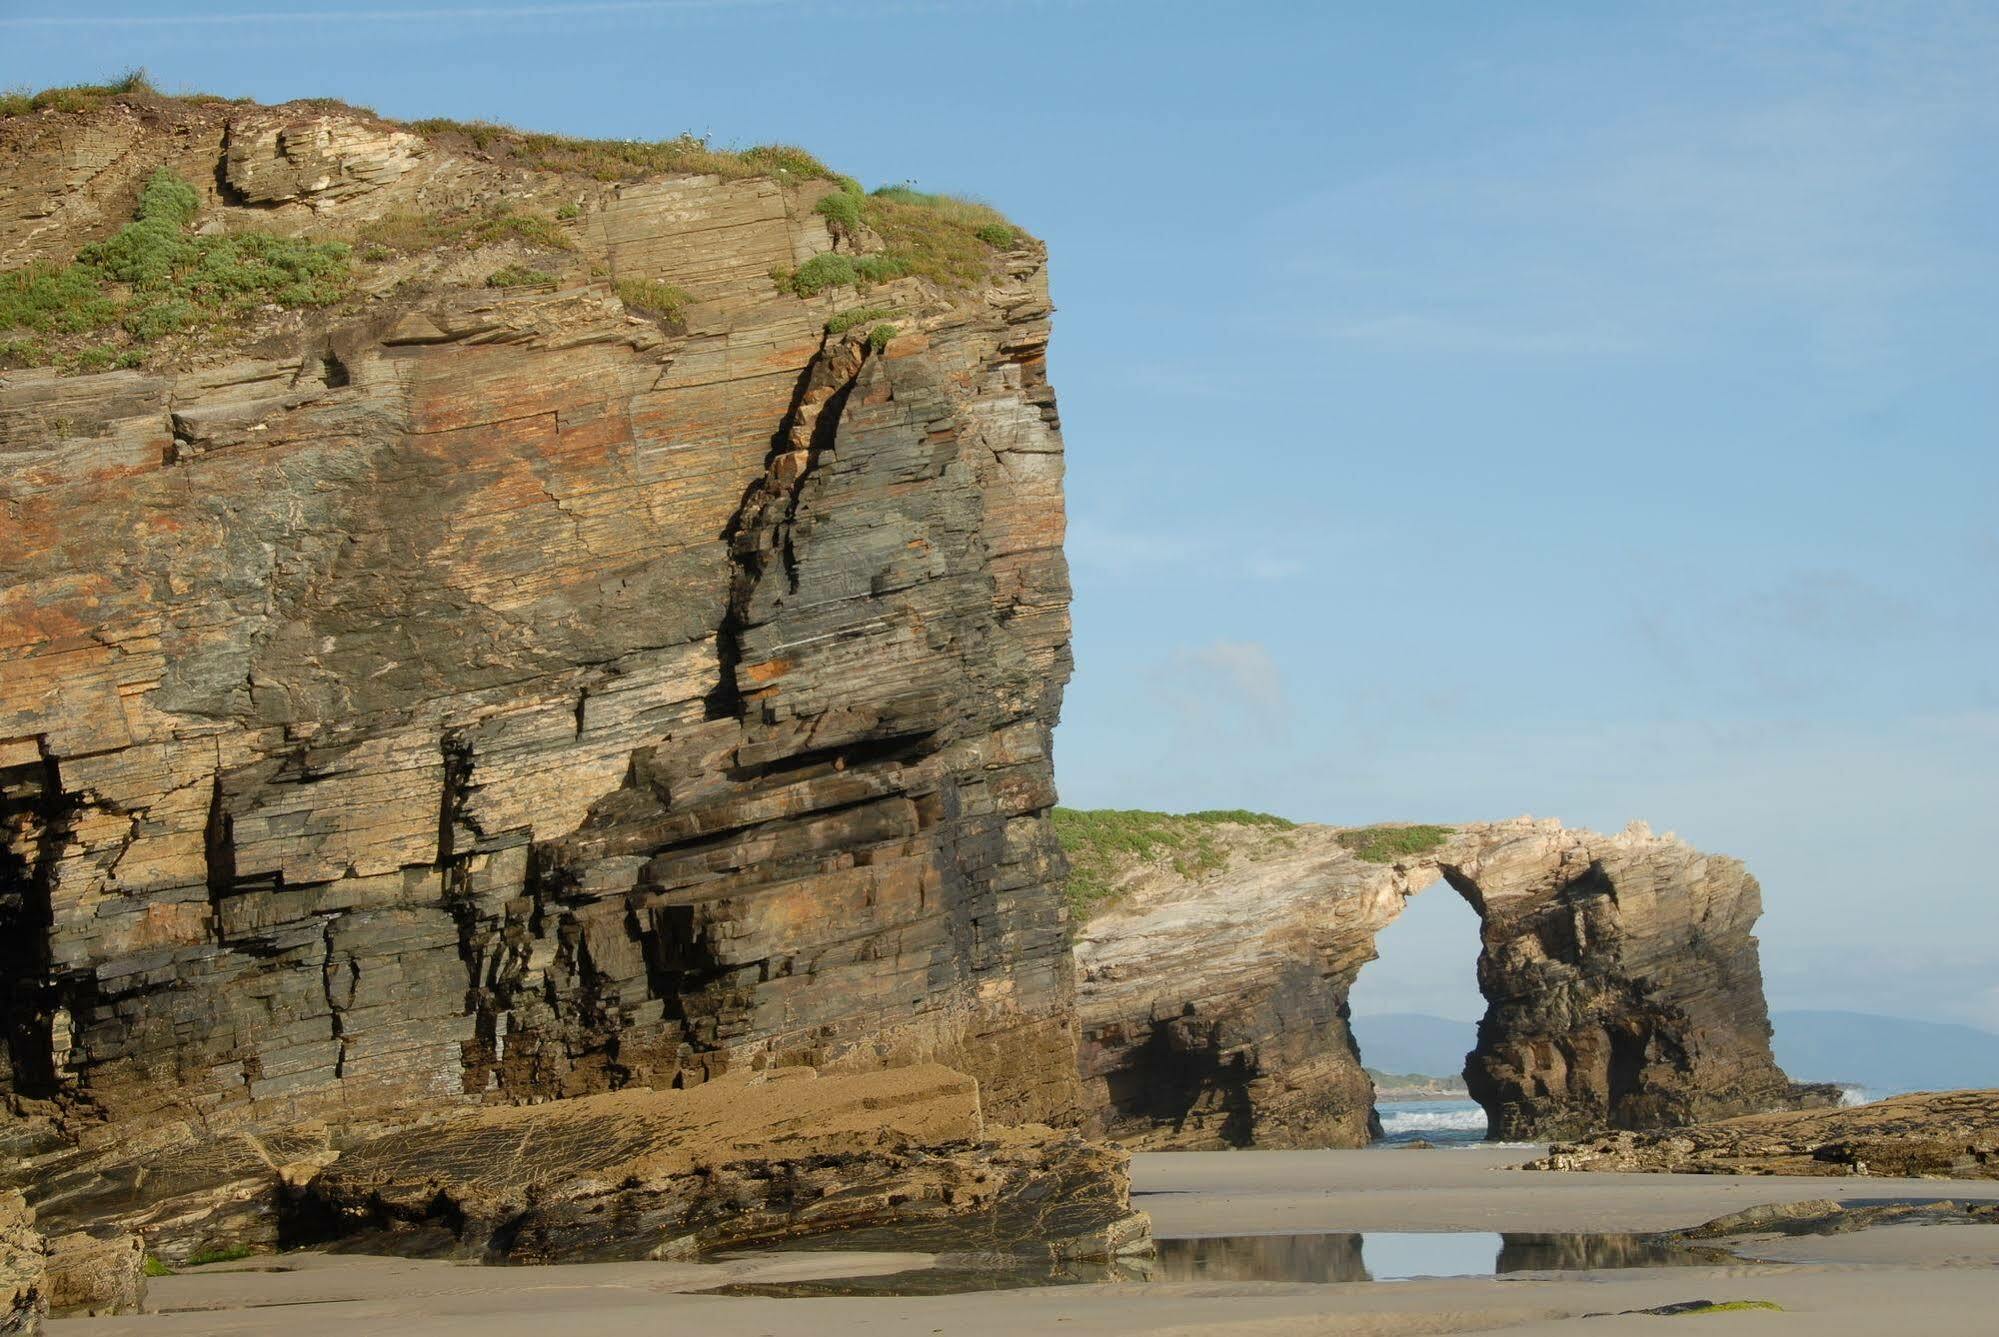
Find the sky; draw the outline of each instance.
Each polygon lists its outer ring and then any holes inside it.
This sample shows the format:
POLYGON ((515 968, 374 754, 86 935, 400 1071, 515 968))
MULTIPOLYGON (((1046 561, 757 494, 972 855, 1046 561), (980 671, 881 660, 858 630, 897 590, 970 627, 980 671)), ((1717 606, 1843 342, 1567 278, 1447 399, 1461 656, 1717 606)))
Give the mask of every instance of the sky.
MULTIPOLYGON (((1989 848, 1999 807, 1999 177, 1999 7, 1983 3, 1274 3, 712 0, 651 3, 90 3, 0 0, 0 86, 93 82, 140 65, 167 91, 342 98, 396 117, 484 118, 587 136, 798 142, 871 185, 903 182, 987 198, 1049 242, 1057 319, 1051 359, 1067 437, 1077 670, 1057 736, 1058 783, 1072 806, 1263 809, 1304 821, 1453 821, 1532 814, 1613 831, 1634 818, 1745 860, 1765 888, 1764 961, 1774 1007, 1863 1010, 1999 1028, 1999 900, 1989 848)), ((1375 1009, 1476 1016, 1474 920, 1440 888, 1394 932, 1395 979, 1362 978, 1375 1009)))

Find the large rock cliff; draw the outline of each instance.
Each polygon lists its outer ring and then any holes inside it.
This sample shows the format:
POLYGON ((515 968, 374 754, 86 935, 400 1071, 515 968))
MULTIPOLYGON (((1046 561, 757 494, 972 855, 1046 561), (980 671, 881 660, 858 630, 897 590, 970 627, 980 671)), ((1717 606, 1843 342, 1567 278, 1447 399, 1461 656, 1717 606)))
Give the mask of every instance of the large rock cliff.
POLYGON ((1489 1006, 1464 1075, 1498 1138, 1537 1139, 1609 1128, 1660 1127, 1837 1097, 1835 1090, 1794 1088, 1773 1061, 1753 924, 1760 913, 1760 889, 1741 863, 1635 827, 1612 837, 1527 819, 1450 828, 1335 828, 1244 823, 1245 814, 1216 814, 1196 836, 1165 825, 1149 856, 1113 861, 1112 898, 1078 934, 1083 1079, 1108 1133, 1137 1146, 1170 1148, 1363 1146, 1374 1130, 1373 1090, 1348 1023, 1348 994, 1378 935, 1413 895, 1441 878, 1465 897, 1482 919, 1479 982, 1489 1006))
MULTIPOLYGON (((121 229, 162 167, 188 182, 187 244, 239 235, 352 241, 343 288, 199 312, 132 304, 112 345, 82 349, 59 322, 19 360, 64 363, 0 373, 0 1090, 78 1129, 169 1124, 215 1130, 431 1102, 506 1101, 698 1083, 728 1069, 808 1063, 833 1072, 937 1060, 979 1079, 985 1113, 1004 1121, 1073 1119, 1078 1089, 1048 742, 1070 666, 1058 419, 1043 360, 1050 326, 1043 247, 1018 232, 963 222, 944 200, 896 205, 918 244, 869 290, 800 281, 816 257, 896 254, 859 208, 820 207, 844 186, 792 150, 728 156, 682 141, 683 170, 651 170, 635 151, 462 127, 415 130, 321 103, 269 108, 136 97, 0 121, 0 262, 25 284, 121 229)), ((265 240, 228 255, 286 254, 265 240)))

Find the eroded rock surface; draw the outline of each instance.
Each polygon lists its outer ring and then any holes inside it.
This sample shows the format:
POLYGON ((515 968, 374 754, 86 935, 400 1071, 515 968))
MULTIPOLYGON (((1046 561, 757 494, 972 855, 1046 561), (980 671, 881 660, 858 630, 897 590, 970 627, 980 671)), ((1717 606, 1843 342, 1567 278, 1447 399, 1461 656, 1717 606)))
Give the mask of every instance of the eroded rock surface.
POLYGON ((46 1255, 44 1239, 35 1228, 35 1215, 19 1192, 0 1189, 0 1334, 39 1334, 48 1308, 46 1288, 46 1255))
POLYGON ((1148 1239, 1146 1219, 1130 1210, 1124 1153, 1046 1129, 988 1129, 980 1113, 977 1085, 964 1075, 929 1064, 868 1075, 818 1077, 809 1069, 780 1069, 757 1081, 733 1077, 683 1092, 632 1090, 526 1107, 470 1112, 362 1142, 294 1191, 301 1232, 372 1233, 365 1246, 524 1262, 680 1257, 715 1248, 865 1229, 895 1249, 929 1249, 945 1238, 966 1246, 1065 1248, 1080 1257, 1107 1257, 1148 1239))
POLYGON ((1619 1132, 1581 1142, 1553 1145, 1546 1157, 1528 1164, 1531 1169, 1787 1175, 1863 1175, 1999 1179, 1999 1090, 1909 1094, 1861 1106, 1772 1113, 1721 1120, 1659 1132, 1619 1132))
POLYGON ((1739 862, 1636 827, 1612 837, 1524 818, 1455 828, 1431 849, 1374 863, 1358 856, 1332 827, 1217 826, 1214 867, 1135 862, 1115 903, 1082 929, 1077 942, 1083 1078, 1108 1133, 1143 1147, 1358 1146, 1370 1139, 1373 1093, 1347 1022, 1348 990, 1408 897, 1441 878, 1463 895, 1483 921, 1479 979, 1490 1006, 1464 1074, 1499 1138, 1537 1139, 1611 1127, 1653 1127, 1837 1097, 1833 1089, 1795 1089, 1773 1061, 1753 925, 1761 910, 1759 887, 1739 862))
POLYGON ((909 277, 867 295, 899 311, 893 340, 824 329, 854 289, 800 299, 770 276, 833 245, 814 203, 831 183, 679 176, 611 185, 483 160, 340 110, 179 105, 9 120, 0 231, 6 263, 62 258, 129 215, 136 186, 164 164, 201 188, 204 225, 313 229, 501 198, 576 215, 555 282, 493 289, 484 277, 512 252, 450 253, 326 315, 272 315, 241 343, 163 370, 0 374, 0 1091, 54 1102, 73 1137, 181 1125, 212 1145, 368 1111, 693 1084, 753 1062, 862 1069, 940 1059, 980 1080, 988 1113, 1012 1121, 1073 1119, 1078 1095, 1048 745, 1069 663, 1059 432, 1044 362, 1049 310, 1040 245, 994 250, 986 278, 961 291, 909 277), (672 323, 631 313, 616 283, 677 284, 688 304, 672 323))

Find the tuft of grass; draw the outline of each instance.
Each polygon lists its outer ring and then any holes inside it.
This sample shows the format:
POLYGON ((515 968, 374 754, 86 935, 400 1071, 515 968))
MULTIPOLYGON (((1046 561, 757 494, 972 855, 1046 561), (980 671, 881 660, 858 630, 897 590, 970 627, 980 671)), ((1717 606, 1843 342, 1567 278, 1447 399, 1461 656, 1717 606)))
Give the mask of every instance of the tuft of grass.
POLYGON ((412 255, 456 245, 469 249, 514 240, 545 250, 572 252, 578 249, 576 243, 554 218, 530 212, 516 212, 508 205, 481 213, 394 214, 360 224, 353 233, 356 243, 412 255))
POLYGON ((1164 856, 1170 859, 1174 871, 1184 877, 1195 877, 1223 866, 1227 857, 1214 841, 1214 827, 1229 825, 1288 830, 1296 824, 1273 815, 1242 810, 1209 810, 1181 815, 1142 810, 1080 810, 1057 807, 1051 812, 1051 822, 1071 864, 1066 891, 1073 923, 1085 922, 1114 903, 1117 882, 1125 872, 1164 856))
POLYGON ((979 225, 974 229, 974 233, 978 238, 994 248, 1002 250, 1010 249, 1018 243, 1020 236, 1019 230, 1006 222, 992 222, 979 225))
POLYGON ((559 206, 555 212, 555 219, 566 221, 579 218, 582 212, 581 205, 571 200, 559 206))
POLYGON ((515 264, 509 264, 489 274, 485 285, 492 288, 508 288, 554 284, 559 282, 559 276, 548 271, 515 264))
POLYGON ((1393 863, 1401 858, 1423 854, 1435 849, 1455 833, 1453 828, 1430 825, 1380 825, 1338 832, 1335 837, 1338 843, 1366 862, 1393 863))
POLYGON ((191 1268, 200 1267, 220 1263, 238 1261, 254 1256, 256 1250, 251 1246, 239 1244, 214 1248, 196 1253, 185 1259, 185 1266, 191 1268))
POLYGON ((855 308, 836 314, 825 322, 825 331, 829 334, 839 334, 869 322, 900 314, 898 310, 891 307, 870 305, 855 308))
POLYGON ((626 307, 638 312, 663 318, 670 322, 679 322, 691 298, 687 292, 675 285, 646 279, 618 280, 614 287, 619 297, 626 307))
POLYGON ((738 152, 713 148, 706 137, 687 134, 659 141, 588 139, 527 131, 501 124, 433 118, 401 123, 404 128, 429 137, 460 141, 489 158, 527 169, 581 175, 605 182, 634 180, 657 175, 682 174, 714 175, 729 180, 763 176, 790 183, 811 179, 839 179, 811 153, 791 145, 763 145, 738 152))
POLYGON ((156 1256, 149 1253, 144 1256, 142 1264, 142 1274, 149 1278, 157 1278, 175 1275, 175 1271, 156 1256))
POLYGON ((875 326, 868 334, 868 346, 876 353, 883 352, 899 331, 895 324, 883 323, 875 326))
POLYGON ((143 68, 127 71, 120 79, 105 84, 65 86, 38 91, 12 90, 0 94, 0 118, 16 117, 45 110, 64 112, 91 111, 118 97, 137 94, 158 94, 143 68))
POLYGON ((810 297, 829 288, 856 284, 860 277, 853 261, 849 257, 829 252, 814 256, 783 279, 780 284, 800 297, 810 297))
POLYGON ((189 184, 164 167, 157 170, 142 189, 133 220, 113 236, 84 247, 68 266, 40 262, 0 274, 0 329, 70 336, 122 332, 125 340, 77 350, 72 360, 85 371, 140 363, 144 347, 172 334, 204 331, 237 323, 261 306, 317 307, 340 300, 347 288, 349 247, 340 242, 315 242, 257 231, 197 236, 188 231, 199 209, 199 197, 189 184))

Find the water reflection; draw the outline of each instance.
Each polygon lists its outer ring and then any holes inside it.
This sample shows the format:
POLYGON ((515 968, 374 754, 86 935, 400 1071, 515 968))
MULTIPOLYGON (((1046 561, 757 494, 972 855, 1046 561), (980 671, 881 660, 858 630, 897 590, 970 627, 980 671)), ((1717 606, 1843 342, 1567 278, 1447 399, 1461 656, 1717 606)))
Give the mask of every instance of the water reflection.
POLYGON ((1111 1281, 1364 1283, 1452 1277, 1489 1277, 1526 1272, 1741 1264, 1745 1260, 1725 1250, 1670 1243, 1655 1236, 1617 1233, 1560 1234, 1469 1232, 1342 1232, 1159 1239, 1155 1256, 1123 1259, 1113 1264, 1054 1263, 1017 1257, 942 1255, 936 1267, 876 1276, 738 1284, 717 1289, 719 1294, 776 1296, 926 1295, 1111 1281))

